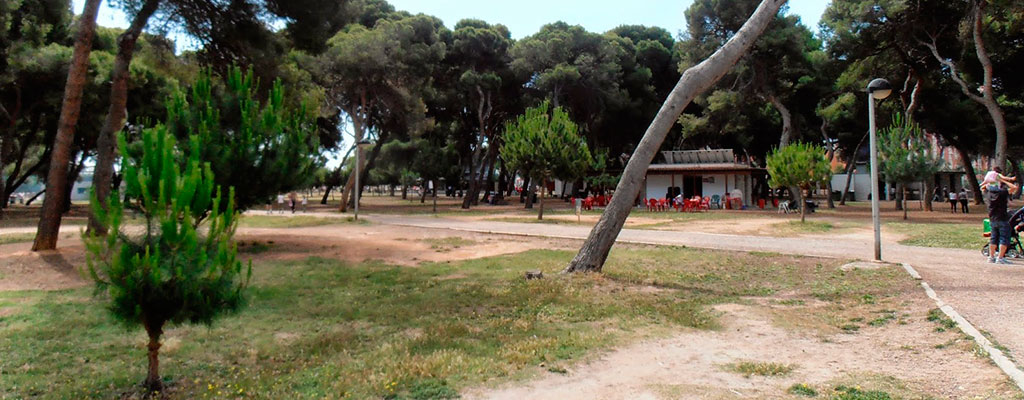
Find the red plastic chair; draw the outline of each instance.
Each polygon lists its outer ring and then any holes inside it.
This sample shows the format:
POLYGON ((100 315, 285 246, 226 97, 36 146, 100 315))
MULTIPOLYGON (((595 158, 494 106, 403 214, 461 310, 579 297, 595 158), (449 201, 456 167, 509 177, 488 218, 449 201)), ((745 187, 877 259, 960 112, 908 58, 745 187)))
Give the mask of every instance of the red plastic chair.
POLYGON ((593 197, 588 197, 584 200, 583 209, 586 210, 592 210, 593 208, 594 201, 593 197))
POLYGON ((666 211, 668 208, 668 199, 663 198, 658 200, 658 211, 666 211))
POLYGON ((647 205, 648 211, 657 211, 658 204, 658 200, 654 198, 651 198, 647 200, 647 205))

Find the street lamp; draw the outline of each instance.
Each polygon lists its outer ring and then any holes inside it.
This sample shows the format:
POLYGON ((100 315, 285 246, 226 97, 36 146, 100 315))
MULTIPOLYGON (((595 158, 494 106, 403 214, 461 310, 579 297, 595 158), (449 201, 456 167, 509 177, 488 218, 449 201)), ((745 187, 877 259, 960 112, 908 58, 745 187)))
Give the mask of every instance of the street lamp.
POLYGON ((879 193, 877 159, 877 147, 875 113, 875 100, 882 100, 890 96, 892 92, 892 86, 886 79, 874 79, 867 87, 869 106, 870 157, 870 166, 872 215, 874 231, 874 257, 875 261, 881 261, 881 239, 880 226, 879 193))
POLYGON ((356 147, 355 169, 354 168, 355 175, 354 198, 354 220, 358 220, 360 197, 360 185, 359 181, 360 177, 360 157, 362 149, 371 144, 368 140, 364 139, 356 143, 356 147))

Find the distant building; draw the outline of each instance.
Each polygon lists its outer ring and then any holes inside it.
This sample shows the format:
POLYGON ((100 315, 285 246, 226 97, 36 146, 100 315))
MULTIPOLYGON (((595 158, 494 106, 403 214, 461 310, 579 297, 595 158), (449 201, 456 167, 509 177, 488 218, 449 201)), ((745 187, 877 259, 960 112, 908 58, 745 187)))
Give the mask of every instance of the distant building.
POLYGON ((647 171, 642 198, 673 198, 680 193, 686 198, 697 196, 710 197, 717 195, 723 198, 734 193, 738 193, 747 207, 753 204, 756 194, 765 192, 767 188, 767 174, 766 169, 752 166, 747 162, 735 156, 732 149, 717 149, 713 150, 661 151, 662 161, 651 164, 647 171))

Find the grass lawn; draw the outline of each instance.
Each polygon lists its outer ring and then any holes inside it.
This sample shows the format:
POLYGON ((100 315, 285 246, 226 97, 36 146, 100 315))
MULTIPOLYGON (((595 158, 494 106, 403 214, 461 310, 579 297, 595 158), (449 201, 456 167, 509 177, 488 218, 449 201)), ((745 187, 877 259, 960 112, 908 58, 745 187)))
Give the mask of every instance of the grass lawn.
POLYGON ((308 216, 299 215, 297 216, 286 216, 282 217, 262 215, 244 215, 239 222, 239 226, 253 228, 291 228, 343 224, 351 224, 356 223, 362 225, 368 225, 369 221, 363 220, 355 221, 352 217, 342 218, 335 218, 308 216))
MULTIPOLYGON (((574 254, 565 251, 533 250, 520 254, 448 263, 426 263, 412 269, 373 262, 354 264, 321 258, 263 263, 255 266, 249 307, 212 325, 175 327, 165 334, 161 361, 162 373, 171 385, 170 398, 377 398, 400 399, 453 398, 460 389, 493 379, 521 379, 547 370, 556 372, 592 351, 680 328, 715 329, 719 326, 710 305, 785 292, 790 297, 824 300, 841 309, 853 309, 867 297, 882 300, 914 288, 914 282, 897 268, 841 271, 839 261, 764 254, 732 253, 664 247, 622 246, 612 253, 604 274, 565 276, 556 274, 574 254), (524 270, 545 271, 546 279, 525 281, 524 270)), ((0 398, 119 398, 136 396, 145 373, 145 334, 116 325, 89 288, 75 290, 0 292, 0 398)))
POLYGON ((35 233, 13 233, 9 234, 4 234, 0 235, 0 245, 15 243, 29 242, 34 241, 35 233))
POLYGON ((982 236, 982 225, 980 221, 975 225, 965 224, 943 223, 890 223, 885 226, 907 236, 898 243, 906 245, 929 247, 952 248, 979 250, 988 240, 982 236))

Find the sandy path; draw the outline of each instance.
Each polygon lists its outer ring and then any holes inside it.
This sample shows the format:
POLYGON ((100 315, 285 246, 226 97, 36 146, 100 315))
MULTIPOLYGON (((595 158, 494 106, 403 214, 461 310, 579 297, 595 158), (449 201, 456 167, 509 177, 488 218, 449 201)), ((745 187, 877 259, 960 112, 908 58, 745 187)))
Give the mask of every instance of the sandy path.
MULTIPOLYGON (((996 266, 986 263, 978 251, 907 246, 889 242, 883 244, 883 256, 887 261, 911 263, 945 302, 949 303, 978 328, 990 332, 996 341, 1005 346, 1019 359, 1024 359, 1024 288, 1024 265, 1020 262, 1011 266, 996 266)), ((844 235, 839 238, 782 238, 711 233, 624 229, 617 240, 623 242, 670 245, 742 251, 756 251, 855 259, 872 259, 872 244, 866 235, 844 235)), ((586 239, 591 227, 583 226, 460 220, 453 218, 429 218, 402 216, 375 215, 369 218, 376 222, 387 224, 493 233, 586 239)))
MULTIPOLYGON (((939 334, 921 318, 910 319, 906 324, 895 324, 865 330, 855 335, 837 334, 824 339, 807 332, 783 329, 773 324, 763 306, 727 304, 715 308, 724 315, 720 319, 725 327, 719 331, 688 331, 670 338, 638 343, 612 351, 593 361, 578 365, 566 374, 547 374, 534 381, 509 384, 499 388, 470 390, 465 397, 469 399, 516 400, 708 398, 785 398, 787 388, 798 382, 821 388, 836 380, 855 379, 881 375, 896 377, 907 384, 909 389, 940 398, 1010 398, 1014 391, 1000 371, 969 353, 956 348, 932 349, 953 333, 939 334), (795 371, 783 377, 744 376, 726 369, 726 365, 742 361, 773 362, 795 366, 795 371)), ((927 308, 927 301, 919 296, 912 308, 927 308)))

